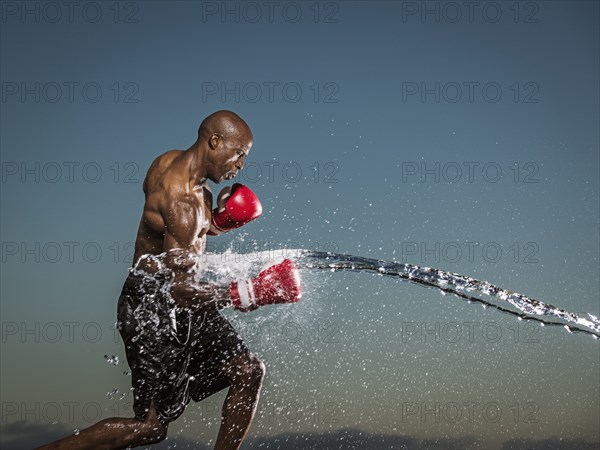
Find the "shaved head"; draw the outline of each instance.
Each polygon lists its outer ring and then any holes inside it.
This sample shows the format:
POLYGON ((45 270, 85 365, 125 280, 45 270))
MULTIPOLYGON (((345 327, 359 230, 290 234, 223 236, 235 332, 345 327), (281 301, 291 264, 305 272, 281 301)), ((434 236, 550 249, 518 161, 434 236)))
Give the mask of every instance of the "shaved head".
POLYGON ((201 178, 207 178, 217 183, 233 178, 244 166, 244 161, 253 146, 253 135, 247 123, 232 111, 220 110, 210 115, 203 120, 198 131, 198 139, 195 145, 189 148, 197 154, 197 166, 195 170, 202 174, 201 178))
POLYGON ((201 141, 207 141, 213 134, 217 134, 227 139, 234 139, 240 141, 248 141, 252 142, 253 138, 252 132, 246 122, 233 112, 226 110, 220 110, 210 115, 203 120, 198 131, 198 136, 201 141))

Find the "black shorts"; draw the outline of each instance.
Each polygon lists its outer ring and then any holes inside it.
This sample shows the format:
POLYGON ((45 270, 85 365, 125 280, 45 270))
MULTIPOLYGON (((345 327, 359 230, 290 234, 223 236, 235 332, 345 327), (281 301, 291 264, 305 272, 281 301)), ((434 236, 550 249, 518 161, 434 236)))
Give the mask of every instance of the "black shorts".
POLYGON ((218 311, 196 312, 176 306, 170 294, 170 271, 151 275, 130 271, 118 301, 118 327, 125 344, 126 355, 132 374, 135 418, 145 420, 150 405, 153 400, 160 421, 165 424, 179 418, 190 400, 199 401, 227 387, 229 383, 223 373, 223 368, 234 356, 250 352, 243 340, 231 325, 218 311))

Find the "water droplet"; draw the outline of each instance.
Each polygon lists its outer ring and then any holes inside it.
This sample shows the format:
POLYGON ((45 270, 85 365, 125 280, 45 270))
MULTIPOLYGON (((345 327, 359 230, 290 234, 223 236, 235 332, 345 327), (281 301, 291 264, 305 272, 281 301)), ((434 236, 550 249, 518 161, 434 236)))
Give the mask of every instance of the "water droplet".
POLYGON ((112 355, 113 356, 104 355, 105 360, 110 364, 114 366, 116 366, 119 364, 119 360, 118 356, 112 355))
POLYGON ((106 396, 107 398, 112 399, 115 394, 118 393, 118 389, 116 388, 107 393, 106 396))

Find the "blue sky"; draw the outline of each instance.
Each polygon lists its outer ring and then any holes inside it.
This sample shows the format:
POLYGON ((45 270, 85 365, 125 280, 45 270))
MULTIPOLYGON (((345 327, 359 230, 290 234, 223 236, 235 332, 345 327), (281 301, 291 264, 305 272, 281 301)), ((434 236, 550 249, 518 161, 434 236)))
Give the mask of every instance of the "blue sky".
MULTIPOLYGON (((2 426, 21 420, 41 427, 56 416, 57 426, 73 429, 89 425, 97 415, 131 414, 125 401, 105 397, 108 391, 128 392, 125 363, 112 367, 103 355, 124 355, 122 344, 113 334, 117 299, 126 272, 143 204, 141 182, 152 160, 164 151, 190 147, 202 118, 218 109, 233 109, 251 125, 256 142, 237 181, 250 185, 263 202, 264 216, 243 229, 211 240, 212 249, 305 247, 427 265, 479 278, 564 308, 599 315, 599 51, 597 2, 484 2, 473 7, 435 2, 282 2, 275 6, 236 2, 144 1, 136 2, 83 2, 74 7, 38 2, 3 2, 1 35, 2 284, 2 426)), ((510 438, 548 439, 552 436, 599 441, 598 342, 557 329, 541 329, 420 287, 362 274, 306 272, 304 300, 291 308, 269 308, 235 320, 268 368, 262 407, 251 433, 256 437, 295 432, 319 433, 357 427, 367 432, 427 437, 472 435, 482 439, 481 448, 497 448, 510 438), (493 322, 503 333, 497 341, 482 333, 453 342, 443 330, 467 329, 473 321, 481 331, 493 322), (476 404, 473 419, 449 420, 453 404, 476 404), (481 404, 502 412, 499 421, 489 420, 481 404), (420 412, 440 406, 440 420, 420 412)), ((215 404, 220 406, 221 394, 206 404, 194 405, 171 429, 172 436, 208 442, 216 436, 215 404)))

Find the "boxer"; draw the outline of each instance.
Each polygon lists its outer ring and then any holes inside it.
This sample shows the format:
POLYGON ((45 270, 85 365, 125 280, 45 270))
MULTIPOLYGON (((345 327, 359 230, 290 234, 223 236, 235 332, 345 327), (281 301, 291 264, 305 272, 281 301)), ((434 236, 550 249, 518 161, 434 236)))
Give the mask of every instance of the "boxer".
POLYGON ((264 305, 297 302, 301 297, 301 287, 297 269, 290 259, 266 269, 255 278, 234 281, 228 286, 215 286, 197 279, 199 256, 205 252, 206 235, 218 235, 238 228, 258 218, 263 211, 258 197, 246 186, 235 184, 220 191, 215 209, 208 180, 217 183, 232 179, 244 166, 244 162, 254 142, 250 127, 236 114, 230 111, 216 111, 201 122, 196 142, 186 150, 171 150, 156 158, 149 169, 143 184, 145 202, 136 240, 133 262, 118 301, 118 326, 125 345, 126 356, 132 372, 135 417, 106 419, 73 435, 39 449, 122 449, 156 443, 165 439, 169 423, 180 417, 190 400, 199 401, 225 388, 229 388, 223 407, 221 425, 215 445, 216 450, 238 450, 254 418, 266 367, 248 348, 219 310, 229 306, 246 313, 264 305))

